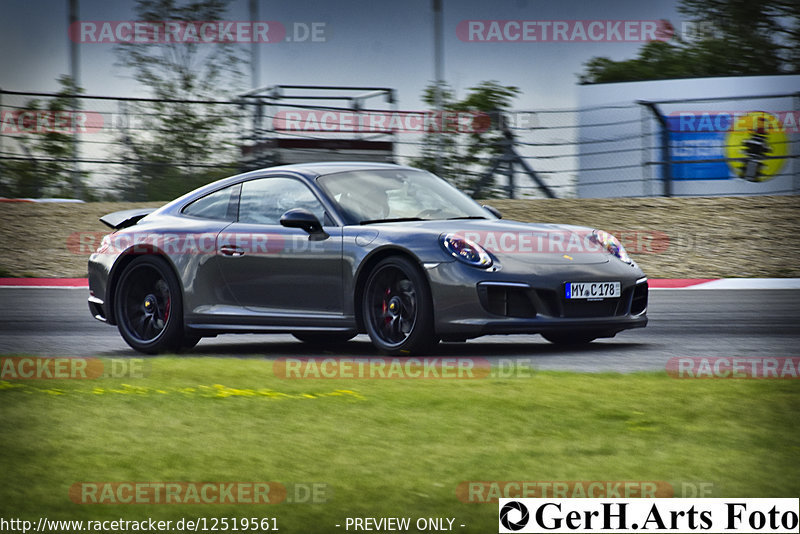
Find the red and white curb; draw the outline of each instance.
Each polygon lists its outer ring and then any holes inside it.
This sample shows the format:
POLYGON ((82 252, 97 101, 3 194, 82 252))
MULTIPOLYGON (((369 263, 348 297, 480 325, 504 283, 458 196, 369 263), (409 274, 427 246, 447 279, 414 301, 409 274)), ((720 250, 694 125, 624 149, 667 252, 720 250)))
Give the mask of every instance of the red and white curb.
POLYGON ((648 280, 649 289, 657 289, 722 290, 745 289, 756 290, 779 289, 800 289, 800 278, 726 278, 722 279, 652 279, 648 280))
MULTIPOLYGON (((693 290, 708 289, 718 290, 741 289, 800 289, 800 278, 728 278, 724 279, 648 279, 649 288, 654 290, 669 289, 689 289, 693 290)), ((0 278, 0 288, 71 288, 84 289, 88 288, 88 280, 84 278, 0 278)))
POLYGON ((88 288, 88 279, 84 278, 0 278, 0 288, 71 288, 73 289, 80 288, 84 289, 88 288))
POLYGON ((52 198, 10 198, 0 197, 0 202, 7 203, 84 203, 84 201, 76 199, 52 198))

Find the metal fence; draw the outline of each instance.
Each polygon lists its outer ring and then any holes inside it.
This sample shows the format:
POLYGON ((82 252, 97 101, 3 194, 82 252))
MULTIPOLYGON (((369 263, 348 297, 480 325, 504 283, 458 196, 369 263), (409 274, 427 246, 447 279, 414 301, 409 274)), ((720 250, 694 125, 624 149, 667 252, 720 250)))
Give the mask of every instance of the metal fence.
MULTIPOLYGON (((397 127, 388 121, 385 130, 342 128, 378 112, 407 118, 415 112, 398 111, 394 101, 368 109, 299 103, 261 96, 230 101, 173 100, 0 91, 0 196, 144 200, 171 198, 211 180, 256 167, 296 161, 339 159, 379 159, 407 163, 438 146, 430 131, 397 127), (306 119, 296 128, 286 128, 287 112, 306 119), (335 113, 336 124, 320 121, 323 113, 335 113)), ((460 171, 479 182, 494 168, 495 172, 487 191, 496 196, 531 197, 597 197, 716 194, 716 184, 734 184, 731 194, 799 193, 797 127, 787 130, 783 138, 771 138, 770 153, 762 151, 754 168, 770 170, 771 174, 755 175, 762 180, 749 180, 736 176, 736 166, 747 159, 725 150, 749 146, 747 136, 732 138, 725 124, 713 124, 712 132, 681 131, 681 113, 707 114, 713 122, 726 113, 765 110, 779 117, 798 110, 796 94, 722 101, 713 99, 675 102, 641 102, 592 108, 519 110, 491 117, 491 126, 510 151, 493 155, 485 153, 460 171), (725 157, 707 157, 714 149, 725 157), (785 148, 776 156, 776 142, 785 148), (512 158, 524 165, 512 166, 512 158)), ((445 134, 454 153, 465 150, 471 133, 445 134)))
POLYGON ((24 196, 75 196, 85 198, 119 198, 144 201, 149 195, 144 186, 149 182, 179 181, 166 187, 186 190, 179 182, 200 183, 210 177, 238 170, 240 140, 246 135, 246 112, 240 103, 230 102, 151 99, 0 91, 0 112, 2 116, 2 131, 0 137, 0 195, 15 192, 24 196))

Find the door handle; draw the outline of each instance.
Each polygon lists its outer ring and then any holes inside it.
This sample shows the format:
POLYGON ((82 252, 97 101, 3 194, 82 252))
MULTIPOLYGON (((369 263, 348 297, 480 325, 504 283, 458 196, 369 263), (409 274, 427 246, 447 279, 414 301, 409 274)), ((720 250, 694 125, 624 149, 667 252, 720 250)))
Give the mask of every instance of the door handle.
POLYGON ((229 245, 224 245, 219 248, 219 252, 223 255, 232 257, 236 257, 243 256, 245 253, 244 249, 235 246, 229 245))

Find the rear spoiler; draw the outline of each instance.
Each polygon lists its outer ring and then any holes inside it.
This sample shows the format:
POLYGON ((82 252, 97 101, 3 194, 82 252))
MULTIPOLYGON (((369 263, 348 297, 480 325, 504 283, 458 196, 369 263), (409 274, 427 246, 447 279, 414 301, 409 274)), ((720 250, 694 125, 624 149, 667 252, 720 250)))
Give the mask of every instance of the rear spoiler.
POLYGON ((106 225, 115 230, 126 228, 135 225, 143 218, 155 210, 155 208, 146 208, 142 209, 136 209, 117 211, 103 216, 99 220, 106 225))

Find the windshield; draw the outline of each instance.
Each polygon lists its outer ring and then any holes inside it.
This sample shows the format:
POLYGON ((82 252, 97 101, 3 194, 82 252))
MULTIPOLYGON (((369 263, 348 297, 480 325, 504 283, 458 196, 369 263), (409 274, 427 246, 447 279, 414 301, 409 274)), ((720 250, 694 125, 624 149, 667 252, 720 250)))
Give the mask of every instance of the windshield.
POLYGON ((316 180, 321 187, 336 204, 348 224, 364 224, 402 220, 433 220, 467 218, 493 219, 494 217, 478 204, 442 179, 424 171, 401 169, 384 169, 344 172, 321 176, 316 180))

